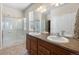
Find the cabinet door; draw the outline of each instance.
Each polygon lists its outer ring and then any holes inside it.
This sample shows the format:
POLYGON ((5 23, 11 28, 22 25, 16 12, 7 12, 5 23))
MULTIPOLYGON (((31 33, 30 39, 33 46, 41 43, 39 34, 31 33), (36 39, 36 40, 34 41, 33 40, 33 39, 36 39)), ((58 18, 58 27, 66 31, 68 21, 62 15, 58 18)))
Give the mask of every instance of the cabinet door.
POLYGON ((28 36, 27 35, 26 42, 26 48, 29 52, 30 50, 30 40, 28 36))
POLYGON ((39 54, 46 55, 50 55, 50 44, 44 41, 40 40, 38 40, 38 54, 41 55, 39 54))
POLYGON ((72 53, 60 47, 52 45, 51 51, 51 55, 71 55, 72 53), (53 51, 52 49, 53 47, 53 51))
POLYGON ((37 50, 37 39, 33 37, 31 37, 31 50, 37 50))
POLYGON ((49 55, 50 54, 50 50, 49 50, 43 46, 38 45, 38 55, 42 54, 43 55, 49 55))
POLYGON ((31 41, 30 39, 31 43, 31 54, 36 55, 37 55, 37 39, 35 37, 31 37, 31 41))
POLYGON ((50 50, 50 44, 47 42, 40 39, 39 41, 38 39, 38 44, 41 46, 45 47, 46 49, 50 50))

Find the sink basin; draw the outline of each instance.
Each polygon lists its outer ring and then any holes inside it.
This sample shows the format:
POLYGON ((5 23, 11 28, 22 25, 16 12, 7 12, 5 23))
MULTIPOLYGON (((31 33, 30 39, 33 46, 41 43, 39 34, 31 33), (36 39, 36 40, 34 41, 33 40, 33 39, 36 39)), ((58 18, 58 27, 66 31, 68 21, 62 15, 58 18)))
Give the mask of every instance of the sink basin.
POLYGON ((42 33, 35 32, 31 32, 28 34, 33 35, 40 35, 42 33))
POLYGON ((70 41, 68 39, 64 37, 52 36, 48 36, 47 39, 53 42, 60 43, 68 43, 70 41))

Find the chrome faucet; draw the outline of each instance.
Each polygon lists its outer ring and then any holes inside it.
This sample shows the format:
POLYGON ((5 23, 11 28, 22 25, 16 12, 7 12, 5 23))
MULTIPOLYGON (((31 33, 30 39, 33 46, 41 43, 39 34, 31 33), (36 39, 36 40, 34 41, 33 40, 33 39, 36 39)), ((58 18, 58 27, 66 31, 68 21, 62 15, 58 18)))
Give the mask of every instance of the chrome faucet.
POLYGON ((33 30, 34 33, 35 31, 35 27, 33 26, 31 26, 33 30))
POLYGON ((60 37, 61 36, 60 33, 56 33, 56 36, 60 37))
POLYGON ((65 31, 61 31, 60 34, 60 36, 64 36, 65 31))

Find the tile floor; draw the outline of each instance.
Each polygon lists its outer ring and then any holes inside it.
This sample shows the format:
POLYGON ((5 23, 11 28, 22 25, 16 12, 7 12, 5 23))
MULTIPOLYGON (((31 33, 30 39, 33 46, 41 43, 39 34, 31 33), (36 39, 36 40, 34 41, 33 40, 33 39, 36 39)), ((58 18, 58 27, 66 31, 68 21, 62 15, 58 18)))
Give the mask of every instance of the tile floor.
POLYGON ((26 44, 23 42, 26 42, 26 32, 21 31, 23 32, 19 31, 21 32, 13 32, 15 31, 11 32, 5 31, 7 32, 3 32, 3 49, 0 49, 0 55, 25 55, 26 54, 27 55, 28 54, 26 50, 26 46, 25 48, 26 44))
POLYGON ((0 55, 28 55, 28 54, 25 48, 26 48, 25 45, 26 47, 25 43, 23 43, 18 45, 17 45, 5 48, 1 49, 0 51, 0 55))

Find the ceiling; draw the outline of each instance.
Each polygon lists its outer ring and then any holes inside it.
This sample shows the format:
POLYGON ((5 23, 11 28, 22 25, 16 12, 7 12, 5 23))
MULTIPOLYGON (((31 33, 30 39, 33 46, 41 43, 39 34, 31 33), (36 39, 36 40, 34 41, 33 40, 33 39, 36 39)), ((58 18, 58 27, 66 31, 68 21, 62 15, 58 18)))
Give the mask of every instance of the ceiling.
POLYGON ((21 10, 21 11, 27 8, 31 3, 4 3, 4 5, 14 8, 21 10))

